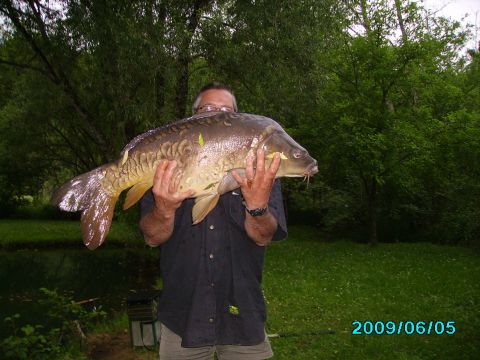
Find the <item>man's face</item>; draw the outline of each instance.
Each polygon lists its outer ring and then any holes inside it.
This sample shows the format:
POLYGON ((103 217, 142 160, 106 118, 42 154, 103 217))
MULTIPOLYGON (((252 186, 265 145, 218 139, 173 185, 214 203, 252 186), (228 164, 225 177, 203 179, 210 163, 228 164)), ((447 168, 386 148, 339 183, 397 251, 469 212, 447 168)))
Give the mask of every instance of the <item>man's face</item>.
POLYGON ((232 94, 229 91, 221 89, 211 89, 206 91, 201 94, 201 98, 196 113, 202 113, 210 111, 223 111, 234 112, 234 102, 232 94))

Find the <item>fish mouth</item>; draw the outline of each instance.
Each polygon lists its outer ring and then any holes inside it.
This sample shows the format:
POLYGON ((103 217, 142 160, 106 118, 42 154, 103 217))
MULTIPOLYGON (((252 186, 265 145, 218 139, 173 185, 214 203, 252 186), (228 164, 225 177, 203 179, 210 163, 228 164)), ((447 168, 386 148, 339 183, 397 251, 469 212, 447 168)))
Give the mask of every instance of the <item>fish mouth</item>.
POLYGON ((304 179, 302 180, 307 182, 307 188, 308 186, 310 177, 317 173, 318 173, 318 167, 317 162, 315 159, 305 170, 303 174, 304 178, 304 179))
POLYGON ((306 177, 308 177, 312 176, 317 173, 318 173, 318 167, 316 159, 315 161, 310 164, 305 170, 303 175, 306 177))

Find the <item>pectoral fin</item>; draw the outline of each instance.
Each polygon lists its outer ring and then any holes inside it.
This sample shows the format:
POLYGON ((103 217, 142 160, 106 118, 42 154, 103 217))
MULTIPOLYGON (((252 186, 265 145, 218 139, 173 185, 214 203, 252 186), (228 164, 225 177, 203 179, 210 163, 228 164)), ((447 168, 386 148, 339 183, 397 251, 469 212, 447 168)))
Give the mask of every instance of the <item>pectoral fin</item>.
MULTIPOLYGON (((223 178, 220 183, 217 189, 218 194, 223 194, 233 190, 240 187, 238 183, 233 176, 230 170, 223 178)), ((245 175, 246 171, 244 168, 237 168, 239 169, 234 169, 237 174, 241 177, 243 178, 247 175, 245 175)))
POLYGON ((208 214, 217 204, 220 197, 219 193, 211 193, 213 194, 208 194, 200 197, 196 197, 195 204, 192 210, 192 216, 193 224, 197 224, 203 220, 208 214))
POLYGON ((139 201, 145 193, 152 185, 152 184, 145 182, 141 182, 136 184, 135 184, 127 193, 125 201, 123 205, 123 209, 125 210, 129 208, 139 201))
MULTIPOLYGON (((192 213, 193 224, 197 224, 203 220, 213 208, 217 205, 220 195, 233 190, 240 186, 231 173, 230 170, 223 178, 218 185, 216 193, 212 193, 196 198, 192 213)), ((236 173, 242 178, 246 176, 245 174, 246 170, 243 168, 235 169, 236 173)), ((213 188, 215 184, 211 184, 206 188, 213 188)))

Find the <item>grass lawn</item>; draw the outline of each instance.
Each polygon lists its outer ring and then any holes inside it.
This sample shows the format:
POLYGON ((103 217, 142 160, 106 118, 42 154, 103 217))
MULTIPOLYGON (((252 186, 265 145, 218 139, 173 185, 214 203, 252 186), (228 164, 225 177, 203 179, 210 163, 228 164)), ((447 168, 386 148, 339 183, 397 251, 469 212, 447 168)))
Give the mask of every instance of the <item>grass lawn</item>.
POLYGON ((263 285, 268 308, 267 333, 297 333, 305 335, 270 339, 277 359, 480 359, 480 256, 467 249, 420 243, 381 244, 376 247, 344 241, 330 242, 312 229, 306 228, 291 228, 289 239, 268 246, 263 285), (455 321, 456 332, 452 335, 404 335, 364 335, 352 335, 354 320, 375 322, 426 321, 455 321), (337 333, 324 335, 307 335, 325 329, 332 329, 337 333))
MULTIPOLYGON (((409 359, 480 359, 480 255, 469 249, 420 243, 381 244, 376 247, 340 240, 332 241, 311 228, 291 227, 289 239, 268 246, 264 274, 263 287, 268 309, 267 332, 296 335, 270 339, 277 359, 409 359), (352 335, 353 321, 392 322, 443 322, 454 321, 456 332, 452 335, 421 335, 415 334, 352 335), (320 330, 333 329, 335 334, 316 335, 320 330)), ((55 246, 82 246, 79 223, 74 221, 25 221, 1 220, 0 225, 0 247, 9 248, 55 246)), ((115 222, 105 243, 115 246, 143 246, 143 241, 136 228, 115 222)), ((125 318, 119 326, 125 326, 125 318)))
MULTIPOLYGON (((2 219, 0 222, 0 249, 30 248, 57 247, 84 247, 82 239, 80 227, 80 221, 42 220, 8 220, 2 219)), ((110 231, 102 246, 144 246, 143 240, 137 227, 127 224, 113 221, 110 231)))

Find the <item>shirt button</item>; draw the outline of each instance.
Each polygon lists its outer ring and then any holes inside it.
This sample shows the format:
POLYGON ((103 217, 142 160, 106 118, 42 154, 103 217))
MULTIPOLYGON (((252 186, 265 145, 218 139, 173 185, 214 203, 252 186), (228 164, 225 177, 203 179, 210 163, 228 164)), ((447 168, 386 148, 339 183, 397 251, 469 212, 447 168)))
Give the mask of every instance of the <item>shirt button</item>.
POLYGON ((212 282, 211 284, 210 282, 210 286, 213 287, 216 285, 212 282))
POLYGON ((212 230, 216 229, 215 228, 215 226, 214 225, 210 225, 209 229, 212 230))
POLYGON ((214 322, 214 318, 212 317, 210 317, 209 320, 210 323, 213 323, 214 322))
POLYGON ((214 259, 214 255, 213 254, 209 254, 209 257, 212 261, 214 259))

